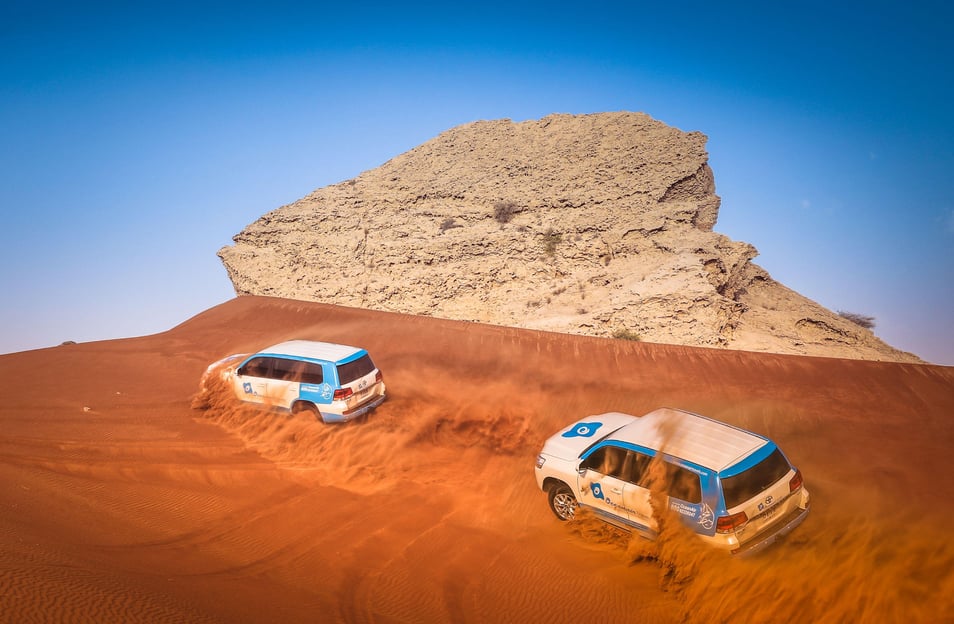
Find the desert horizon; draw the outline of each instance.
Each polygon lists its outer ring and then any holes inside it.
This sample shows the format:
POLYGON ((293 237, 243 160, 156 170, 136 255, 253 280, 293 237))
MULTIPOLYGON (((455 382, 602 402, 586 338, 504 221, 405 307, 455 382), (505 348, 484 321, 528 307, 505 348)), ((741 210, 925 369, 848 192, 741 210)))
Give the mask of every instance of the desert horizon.
POLYGON ((0 355, 0 370, 6 389, 0 436, 0 563, 0 620, 7 622, 510 622, 514 621, 693 622, 705 621, 954 622, 954 550, 948 535, 954 497, 948 461, 954 440, 954 367, 761 353, 588 337, 245 295, 215 306, 162 333, 0 355), (545 438, 577 419, 611 410, 640 415, 660 406, 685 408, 773 438, 801 471, 812 496, 812 512, 796 531, 757 557, 739 559, 707 548, 674 526, 652 543, 586 516, 566 525, 555 520, 533 478, 533 463, 545 438), (361 421, 337 425, 245 407, 223 396, 204 411, 192 406, 205 366, 230 353, 251 352, 292 337, 365 346, 385 375, 389 399, 361 421))

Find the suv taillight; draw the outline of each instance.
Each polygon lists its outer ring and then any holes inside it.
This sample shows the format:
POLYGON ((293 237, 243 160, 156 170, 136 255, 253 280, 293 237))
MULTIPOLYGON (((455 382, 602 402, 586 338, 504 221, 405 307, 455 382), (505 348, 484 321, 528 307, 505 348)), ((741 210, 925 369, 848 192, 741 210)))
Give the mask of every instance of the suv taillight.
POLYGON ((383 375, 379 369, 376 373, 375 378, 375 383, 379 383, 379 382, 383 381, 383 375))
POLYGON ((345 400, 353 394, 353 390, 350 388, 341 388, 334 391, 333 400, 345 400))
POLYGON ((739 512, 728 516, 722 516, 718 518, 716 530, 720 533, 729 533, 734 531, 743 526, 748 520, 747 515, 743 512, 739 512))
POLYGON ((801 487, 803 483, 803 479, 800 470, 796 469, 796 473, 790 480, 789 484, 790 488, 790 492, 794 492, 801 487))

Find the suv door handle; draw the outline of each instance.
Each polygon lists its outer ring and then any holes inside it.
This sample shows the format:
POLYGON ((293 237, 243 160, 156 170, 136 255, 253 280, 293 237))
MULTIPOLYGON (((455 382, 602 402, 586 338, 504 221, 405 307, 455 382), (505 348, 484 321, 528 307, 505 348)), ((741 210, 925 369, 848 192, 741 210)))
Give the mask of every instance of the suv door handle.
POLYGON ((622 490, 621 488, 617 488, 613 487, 615 488, 611 488, 611 492, 615 494, 620 494, 621 496, 622 490))

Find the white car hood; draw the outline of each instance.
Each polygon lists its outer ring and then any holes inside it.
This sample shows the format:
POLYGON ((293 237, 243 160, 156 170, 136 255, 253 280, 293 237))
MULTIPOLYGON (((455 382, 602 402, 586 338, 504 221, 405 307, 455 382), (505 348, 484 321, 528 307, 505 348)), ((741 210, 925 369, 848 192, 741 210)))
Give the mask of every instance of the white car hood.
POLYGON ((577 459, 586 448, 637 418, 633 416, 614 412, 603 414, 586 417, 566 427, 549 438, 545 443, 541 453, 566 460, 577 459))
POLYGON ((228 381, 235 369, 241 361, 250 354, 240 353, 238 354, 233 354, 214 362, 208 366, 202 376, 200 384, 204 386, 214 375, 218 375, 223 380, 228 381))

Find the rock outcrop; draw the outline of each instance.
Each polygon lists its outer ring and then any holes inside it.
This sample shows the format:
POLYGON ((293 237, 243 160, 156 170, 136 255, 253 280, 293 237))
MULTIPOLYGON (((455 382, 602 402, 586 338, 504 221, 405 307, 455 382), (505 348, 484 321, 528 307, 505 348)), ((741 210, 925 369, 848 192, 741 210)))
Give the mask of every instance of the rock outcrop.
POLYGON ((918 362, 918 357, 890 347, 864 328, 779 284, 752 261, 758 250, 713 231, 720 205, 702 133, 677 130, 644 114, 621 112, 586 115, 553 115, 532 122, 480 121, 457 127, 353 179, 317 190, 306 197, 266 214, 234 237, 234 244, 218 251, 238 295, 264 295, 552 331, 697 346, 836 357, 918 362))

